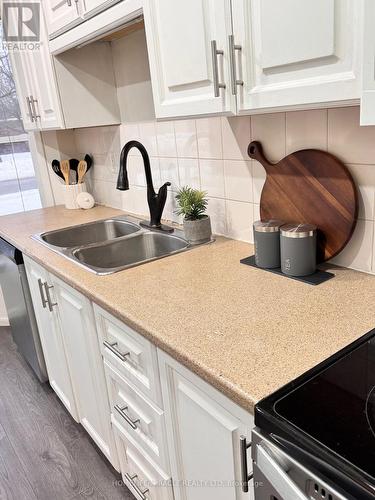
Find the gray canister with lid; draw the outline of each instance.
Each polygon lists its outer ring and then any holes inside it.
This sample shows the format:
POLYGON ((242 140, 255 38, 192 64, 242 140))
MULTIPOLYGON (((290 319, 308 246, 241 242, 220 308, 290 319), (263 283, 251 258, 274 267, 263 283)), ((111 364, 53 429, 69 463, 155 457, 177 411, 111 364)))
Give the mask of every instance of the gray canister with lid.
POLYGON ((280 268, 280 226, 284 223, 276 220, 267 220, 265 221, 257 221, 253 224, 255 255, 255 262, 258 267, 263 268, 280 268))
POLYGON ((316 226, 309 224, 287 224, 280 228, 281 269, 284 274, 292 276, 305 276, 313 274, 316 270, 316 249, 317 245, 316 234, 316 226))

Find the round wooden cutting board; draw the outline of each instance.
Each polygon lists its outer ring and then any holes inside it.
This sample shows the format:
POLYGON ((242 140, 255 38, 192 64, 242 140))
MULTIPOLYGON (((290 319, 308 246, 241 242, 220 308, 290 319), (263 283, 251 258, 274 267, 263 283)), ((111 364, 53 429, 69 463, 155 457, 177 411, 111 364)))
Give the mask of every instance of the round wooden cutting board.
POLYGON ((279 219, 286 222, 311 223, 318 227, 318 262, 329 260, 336 255, 346 246, 354 230, 358 213, 358 197, 356 188, 353 178, 345 165, 333 155, 323 151, 312 149, 301 150, 290 154, 275 164, 270 163, 264 156, 261 144, 254 140, 248 147, 248 155, 262 164, 267 174, 260 201, 260 212, 262 220, 271 219, 279 219))

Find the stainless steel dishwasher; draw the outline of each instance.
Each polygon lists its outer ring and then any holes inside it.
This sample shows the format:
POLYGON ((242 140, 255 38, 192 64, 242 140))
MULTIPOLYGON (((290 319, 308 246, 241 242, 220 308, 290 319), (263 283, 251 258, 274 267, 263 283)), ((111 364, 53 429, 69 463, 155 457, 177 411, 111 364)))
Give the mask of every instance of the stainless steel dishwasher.
POLYGON ((41 382, 47 381, 48 377, 37 325, 25 269, 22 253, 16 248, 0 237, 0 282, 3 294, 13 338, 20 352, 31 367, 41 382))

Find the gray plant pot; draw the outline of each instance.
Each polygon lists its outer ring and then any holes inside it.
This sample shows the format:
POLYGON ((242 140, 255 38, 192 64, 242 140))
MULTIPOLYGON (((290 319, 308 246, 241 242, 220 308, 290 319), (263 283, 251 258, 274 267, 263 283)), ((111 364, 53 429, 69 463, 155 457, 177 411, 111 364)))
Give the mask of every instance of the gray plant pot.
POLYGON ((211 227, 210 216, 204 216, 204 218, 196 220, 188 220, 184 219, 183 224, 185 236, 186 238, 192 245, 199 244, 209 241, 211 238, 212 232, 211 227))

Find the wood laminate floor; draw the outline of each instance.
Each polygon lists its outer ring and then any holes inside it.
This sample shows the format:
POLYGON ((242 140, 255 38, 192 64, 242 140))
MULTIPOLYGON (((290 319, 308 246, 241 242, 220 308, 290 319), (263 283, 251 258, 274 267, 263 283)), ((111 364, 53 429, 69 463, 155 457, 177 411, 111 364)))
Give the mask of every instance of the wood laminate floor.
POLYGON ((96 448, 82 427, 74 421, 48 384, 41 385, 29 367, 17 351, 11 337, 10 328, 0 327, 0 500, 76 500, 84 498, 106 500, 135 500, 126 487, 118 483, 121 478, 96 448))

